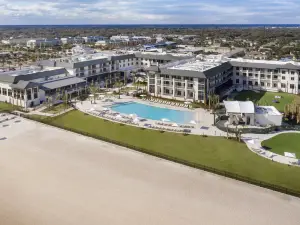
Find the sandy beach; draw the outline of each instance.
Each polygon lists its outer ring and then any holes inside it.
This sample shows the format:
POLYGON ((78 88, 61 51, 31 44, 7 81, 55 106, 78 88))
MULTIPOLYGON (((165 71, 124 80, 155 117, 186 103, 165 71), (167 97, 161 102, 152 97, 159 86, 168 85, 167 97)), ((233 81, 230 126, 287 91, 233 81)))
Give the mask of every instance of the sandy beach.
POLYGON ((0 128, 0 136, 8 139, 0 141, 0 225, 93 225, 98 224, 127 225, 163 225, 167 224, 178 225, 196 224, 261 225, 296 225, 300 224, 300 199, 208 173, 170 162, 79 135, 43 125, 22 119, 20 123, 8 122, 9 126, 0 128))

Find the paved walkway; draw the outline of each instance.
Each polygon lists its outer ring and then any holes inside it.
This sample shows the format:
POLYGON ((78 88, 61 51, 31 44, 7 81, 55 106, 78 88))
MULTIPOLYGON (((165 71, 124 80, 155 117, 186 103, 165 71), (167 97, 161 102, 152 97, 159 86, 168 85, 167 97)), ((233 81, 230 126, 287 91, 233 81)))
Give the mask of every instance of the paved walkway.
POLYGON ((261 144, 263 141, 284 133, 300 133, 299 131, 283 131, 285 132, 280 132, 265 134, 247 134, 243 135, 243 140, 251 151, 259 155, 272 161, 290 165, 300 166, 300 160, 298 159, 287 157, 274 153, 263 148, 261 144))
POLYGON ((300 217, 300 199, 191 168, 113 145, 76 134, 21 118, 19 123, 9 122, 9 127, 0 128, 0 136, 6 135, 7 139, 0 141, 0 219, 2 225, 31 225, 35 224, 52 225, 92 225, 99 224, 122 225, 164 225, 168 224, 179 225, 219 224, 226 225, 283 225, 299 225, 300 217))

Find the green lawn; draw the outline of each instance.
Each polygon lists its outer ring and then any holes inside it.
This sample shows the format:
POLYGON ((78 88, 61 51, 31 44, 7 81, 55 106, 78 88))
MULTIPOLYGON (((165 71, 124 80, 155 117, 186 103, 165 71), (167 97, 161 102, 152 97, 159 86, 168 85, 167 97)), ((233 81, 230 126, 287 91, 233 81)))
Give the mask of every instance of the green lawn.
POLYGON ((292 103, 296 98, 300 98, 296 95, 286 93, 282 93, 264 92, 259 92, 259 93, 252 91, 242 91, 235 96, 235 100, 244 101, 245 101, 249 98, 250 101, 257 102, 261 105, 271 105, 275 107, 280 111, 283 112, 284 110, 284 106, 287 104, 292 103), (275 96, 281 96, 281 99, 277 99, 279 100, 279 103, 276 103, 272 102, 275 98, 275 96))
POLYGON ((299 158, 300 158, 300 145, 299 147, 300 134, 298 133, 284 133, 286 134, 281 134, 274 137, 268 140, 262 142, 262 145, 268 148, 269 148, 269 150, 275 153, 282 155, 284 155, 284 152, 287 152, 296 153, 296 157, 299 158))
POLYGON ((51 106, 41 111, 43 112, 52 114, 56 114, 64 111, 68 109, 69 108, 71 107, 68 105, 66 105, 62 103, 54 106, 51 106))
POLYGON ((208 166, 245 176, 258 180, 267 182, 300 191, 300 168, 279 164, 258 156, 247 149, 246 145, 232 140, 228 140, 223 137, 206 137, 191 135, 186 136, 179 134, 164 132, 166 133, 123 125, 106 121, 92 116, 86 115, 82 112, 74 110, 55 118, 52 122, 54 125, 58 125, 74 129, 78 131, 85 132, 123 142, 164 154, 208 166))
POLYGON ((19 107, 13 105, 8 103, 2 102, 0 102, 0 111, 12 111, 18 109, 19 107))

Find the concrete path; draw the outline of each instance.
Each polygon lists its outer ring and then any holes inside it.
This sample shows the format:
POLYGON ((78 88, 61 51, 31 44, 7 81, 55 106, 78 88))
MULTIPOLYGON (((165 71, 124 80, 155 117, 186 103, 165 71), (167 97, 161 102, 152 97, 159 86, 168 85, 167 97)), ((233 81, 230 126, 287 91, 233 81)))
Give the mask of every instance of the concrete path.
POLYGON ((299 225, 300 217, 300 199, 275 192, 180 165, 89 138, 23 119, 18 123, 11 122, 7 128, 0 127, 0 136, 6 136, 7 140, 0 140, 0 224, 7 225, 92 225, 99 224, 122 225, 164 225, 168 224, 179 225, 219 224, 226 225, 299 225))
POLYGON ((300 159, 298 159, 287 157, 274 153, 263 148, 261 144, 265 140, 267 140, 281 134, 286 133, 300 133, 299 131, 282 131, 284 132, 280 132, 265 134, 247 134, 243 135, 243 140, 251 151, 263 157, 273 161, 285 164, 297 166, 300 166, 300 159))

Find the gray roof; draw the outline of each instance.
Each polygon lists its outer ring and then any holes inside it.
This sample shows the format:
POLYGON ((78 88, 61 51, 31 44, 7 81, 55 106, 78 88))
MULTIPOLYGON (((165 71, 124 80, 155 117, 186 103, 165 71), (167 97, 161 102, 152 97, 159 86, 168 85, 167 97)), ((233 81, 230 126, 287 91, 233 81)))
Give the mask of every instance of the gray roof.
POLYGON ((146 71, 148 71, 159 72, 160 70, 159 66, 152 65, 152 66, 142 68, 146 71))
POLYGON ((285 69, 300 70, 300 66, 293 65, 292 63, 280 64, 275 64, 263 62, 260 63, 256 62, 251 62, 233 61, 229 61, 229 62, 232 66, 239 67, 251 67, 255 68, 270 69, 285 69))
POLYGON ((4 73, 0 73, 0 82, 8 83, 12 84, 12 83, 16 84, 20 81, 30 81, 35 79, 49 77, 58 75, 63 74, 67 74, 67 72, 65 68, 56 68, 58 69, 50 70, 39 71, 32 73, 28 73, 28 71, 24 71, 24 74, 17 75, 13 76, 15 72, 15 71, 8 72, 4 73))
POLYGON ((22 90, 26 88, 28 88, 37 87, 38 85, 37 83, 26 81, 20 80, 19 82, 15 84, 11 84, 11 86, 10 84, 11 88, 16 89, 22 89, 22 90))
POLYGON ((148 53, 143 54, 139 52, 137 53, 135 53, 135 57, 138 58, 150 59, 155 60, 162 60, 171 61, 184 59, 193 58, 189 56, 188 57, 186 56, 176 56, 169 54, 146 54, 148 53))
POLYGON ((59 79, 61 80, 56 80, 41 84, 41 88, 45 90, 49 90, 63 87, 76 84, 85 83, 87 82, 83 79, 78 77, 67 77, 69 78, 59 79))
POLYGON ((166 74, 176 76, 196 77, 201 78, 208 78, 226 70, 231 68, 233 66, 227 62, 225 62, 218 66, 212 68, 208 70, 202 72, 200 71, 182 70, 177 69, 161 68, 161 72, 162 74, 166 74))

